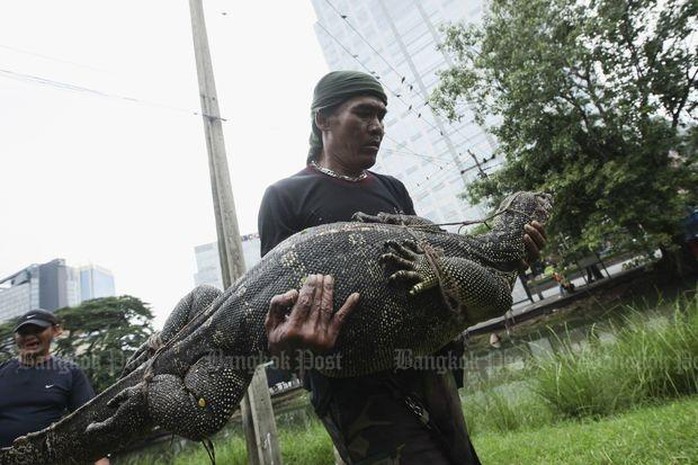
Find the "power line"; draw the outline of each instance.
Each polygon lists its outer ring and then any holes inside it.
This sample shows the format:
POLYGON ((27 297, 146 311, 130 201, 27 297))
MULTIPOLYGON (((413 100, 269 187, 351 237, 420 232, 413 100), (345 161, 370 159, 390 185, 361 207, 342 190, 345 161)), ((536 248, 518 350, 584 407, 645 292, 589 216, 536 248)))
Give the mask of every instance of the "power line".
POLYGON ((12 51, 18 53, 32 56, 40 58, 47 60, 61 63, 68 64, 79 67, 101 72, 106 72, 105 70, 94 67, 80 63, 53 57, 37 53, 22 49, 0 44, 0 48, 12 51))
MULTIPOLYGON (((412 156, 423 160, 427 162, 432 165, 435 165, 439 168, 429 174, 425 176, 425 180, 429 181, 433 181, 435 174, 447 172, 447 168, 456 162, 452 160, 446 160, 426 155, 421 155, 416 153, 402 152, 398 150, 394 150, 389 148, 382 149, 389 153, 399 155, 408 156, 412 156), (438 163, 437 160, 441 162, 443 163, 438 163)), ((421 188, 421 182, 416 182, 417 186, 421 188)))
MULTIPOLYGON (((344 20, 348 27, 350 27, 359 37, 363 42, 367 44, 370 49, 397 75, 402 77, 402 83, 407 78, 395 68, 383 56, 347 19, 347 15, 342 14, 329 0, 325 0, 326 2, 339 17, 344 20)), ((409 91, 413 91, 414 85, 408 84, 409 91)), ((423 99, 427 96, 422 96, 423 99)))
MULTIPOLYGON (((448 180, 450 175, 444 167, 444 170, 426 177, 425 182, 415 182, 416 188, 413 193, 413 198, 420 198, 426 191, 426 195, 430 194, 433 189, 428 187, 425 183, 429 182, 430 186, 434 184, 438 186, 438 184, 448 180)), ((483 167, 483 170, 490 171, 503 164, 502 162, 483 167)), ((475 165, 469 167, 461 170, 461 174, 477 168, 475 165)))
MULTIPOLYGON (((399 72, 355 27, 348 21, 348 15, 344 14, 337 9, 329 0, 325 0, 330 7, 365 44, 401 79, 401 83, 404 83, 406 79, 405 75, 399 72)), ((380 78, 375 72, 371 71, 358 60, 358 55, 351 53, 342 45, 338 39, 334 36, 318 21, 322 28, 346 51, 368 71, 380 78)), ((442 130, 425 120, 423 121, 430 125, 433 129, 437 130, 442 137, 449 137, 449 134, 445 134, 442 130)), ((425 102, 420 106, 428 106, 433 112, 434 110, 429 103, 426 95, 418 95, 425 102)), ((460 133, 460 128, 449 123, 454 132, 460 133)), ((405 102, 400 99, 401 94, 391 91, 393 94, 407 106, 405 102)), ((408 83, 408 90, 413 91, 415 86, 412 84, 408 83)), ((409 105, 408 110, 412 111, 413 105, 409 105)), ((421 119, 421 113, 417 113, 417 118, 421 119)), ((436 119, 436 115, 432 116, 436 119)))
MULTIPOLYGON (((459 174, 462 175, 470 171, 477 169, 480 177, 486 177, 488 176, 486 172, 503 163, 501 162, 494 164, 486 164, 496 158, 494 154, 487 158, 482 158, 482 160, 478 160, 472 153, 470 153, 475 163, 462 169, 459 168, 459 174)), ((439 166, 439 169, 425 176, 426 180, 433 182, 442 181, 449 175, 447 168, 451 165, 455 164, 455 160, 439 166)), ((463 156, 462 152, 458 152, 459 157, 463 156)), ((420 186, 420 183, 416 184, 420 186)))
MULTIPOLYGON (((34 84, 47 86, 67 91, 128 102, 148 106, 169 110, 175 112, 185 113, 202 117, 201 113, 196 111, 164 104, 152 102, 132 97, 116 94, 109 93, 102 91, 70 83, 28 74, 20 73, 13 71, 4 69, 0 69, 0 76, 23 82, 28 82, 34 84)), ((213 116, 203 115, 209 118, 214 118, 213 116)), ((224 118, 220 118, 221 121, 228 121, 224 118)))
MULTIPOLYGON (((391 150, 392 149, 385 149, 390 153, 414 156, 423 159, 433 165, 435 165, 439 168, 424 177, 426 181, 434 181, 434 175, 439 173, 441 174, 448 173, 447 168, 455 163, 454 161, 450 161, 442 160, 445 162, 442 164, 436 163, 434 157, 424 156, 391 150)), ((421 186, 421 183, 417 182, 416 185, 421 186)))
POLYGON ((446 162, 453 161, 437 156, 432 156, 421 154, 409 148, 405 142, 399 142, 391 136, 385 134, 384 137, 385 138, 392 141, 398 149, 403 149, 408 152, 402 152, 399 150, 389 148, 385 149, 398 153, 405 153, 420 158, 438 160, 446 162))
POLYGON ((385 148, 382 150, 391 154, 399 155, 410 156, 422 159, 433 163, 437 163, 437 161, 441 161, 447 164, 453 162, 439 158, 427 155, 422 155, 415 153, 402 151, 390 148, 385 148))
MULTIPOLYGON (((457 162, 453 158, 447 159, 437 156, 432 156, 420 154, 408 148, 405 143, 399 143, 393 138, 386 135, 384 137, 391 140, 400 148, 404 148, 407 152, 402 151, 390 148, 385 148, 384 150, 390 153, 397 154, 408 155, 423 159, 437 165, 440 171, 451 165, 453 165, 457 162), (445 163, 444 166, 435 162, 437 160, 445 163)), ((480 163, 485 163, 495 158, 494 153, 488 158, 483 157, 481 162, 477 158, 470 148, 466 150, 476 164, 461 170, 459 167, 461 175, 472 169, 478 168, 482 174, 486 176, 480 167, 480 163)), ((459 158, 463 157, 463 153, 459 152, 456 154, 459 158)), ((426 176, 428 180, 433 173, 426 176)), ((448 153, 448 149, 445 151, 440 153, 448 153)))
MULTIPOLYGON (((387 90, 407 107, 409 113, 416 114, 417 118, 422 120, 426 124, 435 130, 438 131, 441 136, 447 136, 443 131, 427 120, 422 118, 422 113, 418 111, 414 108, 414 104, 405 101, 402 96, 402 93, 396 91, 384 84, 387 90)), ((353 53, 326 28, 319 20, 317 23, 327 35, 331 37, 342 49, 362 66, 369 74, 374 75, 378 80, 381 77, 374 71, 369 69, 358 57, 358 55, 353 53)), ((422 106, 429 105, 426 101, 422 106)))
MULTIPOLYGON (((440 172, 443 174, 448 167, 456 164, 456 160, 450 159, 446 159, 436 156, 431 156, 420 154, 406 147, 403 147, 409 152, 404 152, 389 148, 382 149, 392 154, 413 156, 428 161, 432 164, 437 165, 438 169, 425 176, 426 180, 434 181, 434 176, 440 172), (442 162, 445 164, 440 164, 436 162, 437 160, 442 162)), ((467 149, 468 153, 475 163, 472 165, 465 168, 459 168, 459 174, 462 175, 474 169, 478 169, 482 177, 486 177, 488 175, 483 171, 490 169, 487 165, 484 169, 480 165, 495 159, 495 155, 493 154, 488 158, 484 157, 480 161, 471 150, 467 149)), ((465 155, 458 151, 457 156, 461 158, 465 155)), ((390 137, 393 142, 399 145, 396 140, 390 137)), ((446 151, 441 153, 448 153, 446 151)), ((387 134, 385 137, 388 138, 387 134)))

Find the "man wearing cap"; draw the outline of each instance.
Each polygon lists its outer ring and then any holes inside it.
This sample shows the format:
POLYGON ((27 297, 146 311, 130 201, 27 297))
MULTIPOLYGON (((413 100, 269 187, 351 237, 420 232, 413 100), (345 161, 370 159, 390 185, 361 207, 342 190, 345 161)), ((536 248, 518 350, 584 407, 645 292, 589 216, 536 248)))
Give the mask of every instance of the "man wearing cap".
MULTIPOLYGON (((61 332, 59 321, 53 313, 40 309, 36 309, 28 312, 22 316, 14 330, 14 339, 19 353, 18 357, 9 360, 0 365, 0 447, 8 447, 18 437, 44 428, 57 421, 68 412, 72 412, 96 395, 85 374, 76 364, 50 354, 51 343, 61 332)), ((100 465, 109 465, 109 460, 105 458, 95 462, 100 465)))
MULTIPOLYGON (((312 107, 312 130, 307 165, 303 170, 268 187, 263 197, 258 219, 262 255, 293 234, 307 228, 328 223, 351 220, 352 215, 359 211, 372 215, 382 212, 415 215, 413 203, 404 185, 393 177, 367 171, 374 165, 384 133, 383 120, 387 110, 387 99, 381 84, 371 75, 353 71, 335 71, 324 76, 316 85, 312 107)), ((440 373, 430 370, 411 370, 389 371, 356 378, 331 379, 311 370, 305 373, 304 384, 312 392, 311 401, 344 461, 350 464, 480 464, 468 437, 455 380, 452 372, 440 373)), ((293 290, 272 299, 266 323, 270 351, 275 354, 300 348, 323 352, 332 347, 346 315, 356 307, 361 296, 352 294, 333 317, 331 276, 311 275, 299 293, 293 290), (305 324, 312 318, 331 319, 320 324, 305 324), (285 319, 277 316, 292 306, 290 313, 285 319), (303 305, 312 307, 312 311, 295 311, 303 305)), ((542 225, 526 228, 529 256, 536 258, 545 241, 542 225)), ((462 354, 462 344, 454 350, 462 354)))

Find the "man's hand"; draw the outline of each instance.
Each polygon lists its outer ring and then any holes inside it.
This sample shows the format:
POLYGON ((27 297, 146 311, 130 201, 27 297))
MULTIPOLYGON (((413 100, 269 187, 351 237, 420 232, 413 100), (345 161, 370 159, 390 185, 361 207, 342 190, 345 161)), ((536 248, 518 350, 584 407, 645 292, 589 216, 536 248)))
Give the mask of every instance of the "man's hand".
POLYGON ((272 355, 279 356, 283 353, 289 354, 298 349, 307 349, 317 353, 327 352, 334 347, 338 335, 347 315, 357 306, 359 299, 359 293, 352 293, 339 310, 333 314, 333 292, 334 280, 330 275, 309 275, 299 292, 294 290, 272 297, 265 321, 269 349, 272 355))
POLYGON ((529 268, 530 264, 536 262, 540 257, 540 250, 544 248, 547 242, 547 238, 544 227, 542 224, 535 220, 530 223, 524 225, 524 240, 527 255, 526 259, 522 260, 521 269, 524 271, 529 268))

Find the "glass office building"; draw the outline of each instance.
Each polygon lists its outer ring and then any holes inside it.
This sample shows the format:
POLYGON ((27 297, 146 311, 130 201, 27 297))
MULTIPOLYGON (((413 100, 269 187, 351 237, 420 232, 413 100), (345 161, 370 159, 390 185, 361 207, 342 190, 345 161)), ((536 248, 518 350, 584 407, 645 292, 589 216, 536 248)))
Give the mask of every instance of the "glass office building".
MULTIPOLYGON (((223 285, 218 247, 218 242, 213 242, 195 247, 195 257, 197 270, 194 276, 195 285, 208 284, 223 290, 223 285)), ((257 233, 241 236, 243 259, 248 270, 260 261, 261 242, 257 233)))
POLYGON ((65 307, 78 305, 83 301, 100 297, 115 296, 114 279, 112 273, 107 269, 94 265, 82 267, 72 267, 67 265, 65 259, 55 259, 49 262, 41 264, 33 264, 7 277, 0 279, 0 321, 4 321, 36 308, 40 308, 50 311, 65 307))
POLYGON ((115 290, 114 277, 110 271, 97 265, 87 265, 79 268, 80 284, 80 297, 81 301, 104 297, 115 296, 115 290))

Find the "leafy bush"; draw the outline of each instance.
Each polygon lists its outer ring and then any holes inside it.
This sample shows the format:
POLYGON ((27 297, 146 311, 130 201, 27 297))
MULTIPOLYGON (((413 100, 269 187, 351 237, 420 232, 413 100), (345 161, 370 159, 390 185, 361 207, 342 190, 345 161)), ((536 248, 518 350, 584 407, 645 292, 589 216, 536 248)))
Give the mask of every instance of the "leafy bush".
POLYGON ((611 345, 591 344, 580 351, 575 350, 567 343, 548 360, 539 361, 534 373, 532 388, 556 413, 566 417, 602 416, 625 410, 636 404, 646 404, 659 400, 698 393, 698 297, 691 300, 677 299, 673 320, 662 324, 656 324, 660 319, 648 320, 638 311, 617 334, 617 341, 611 345))

